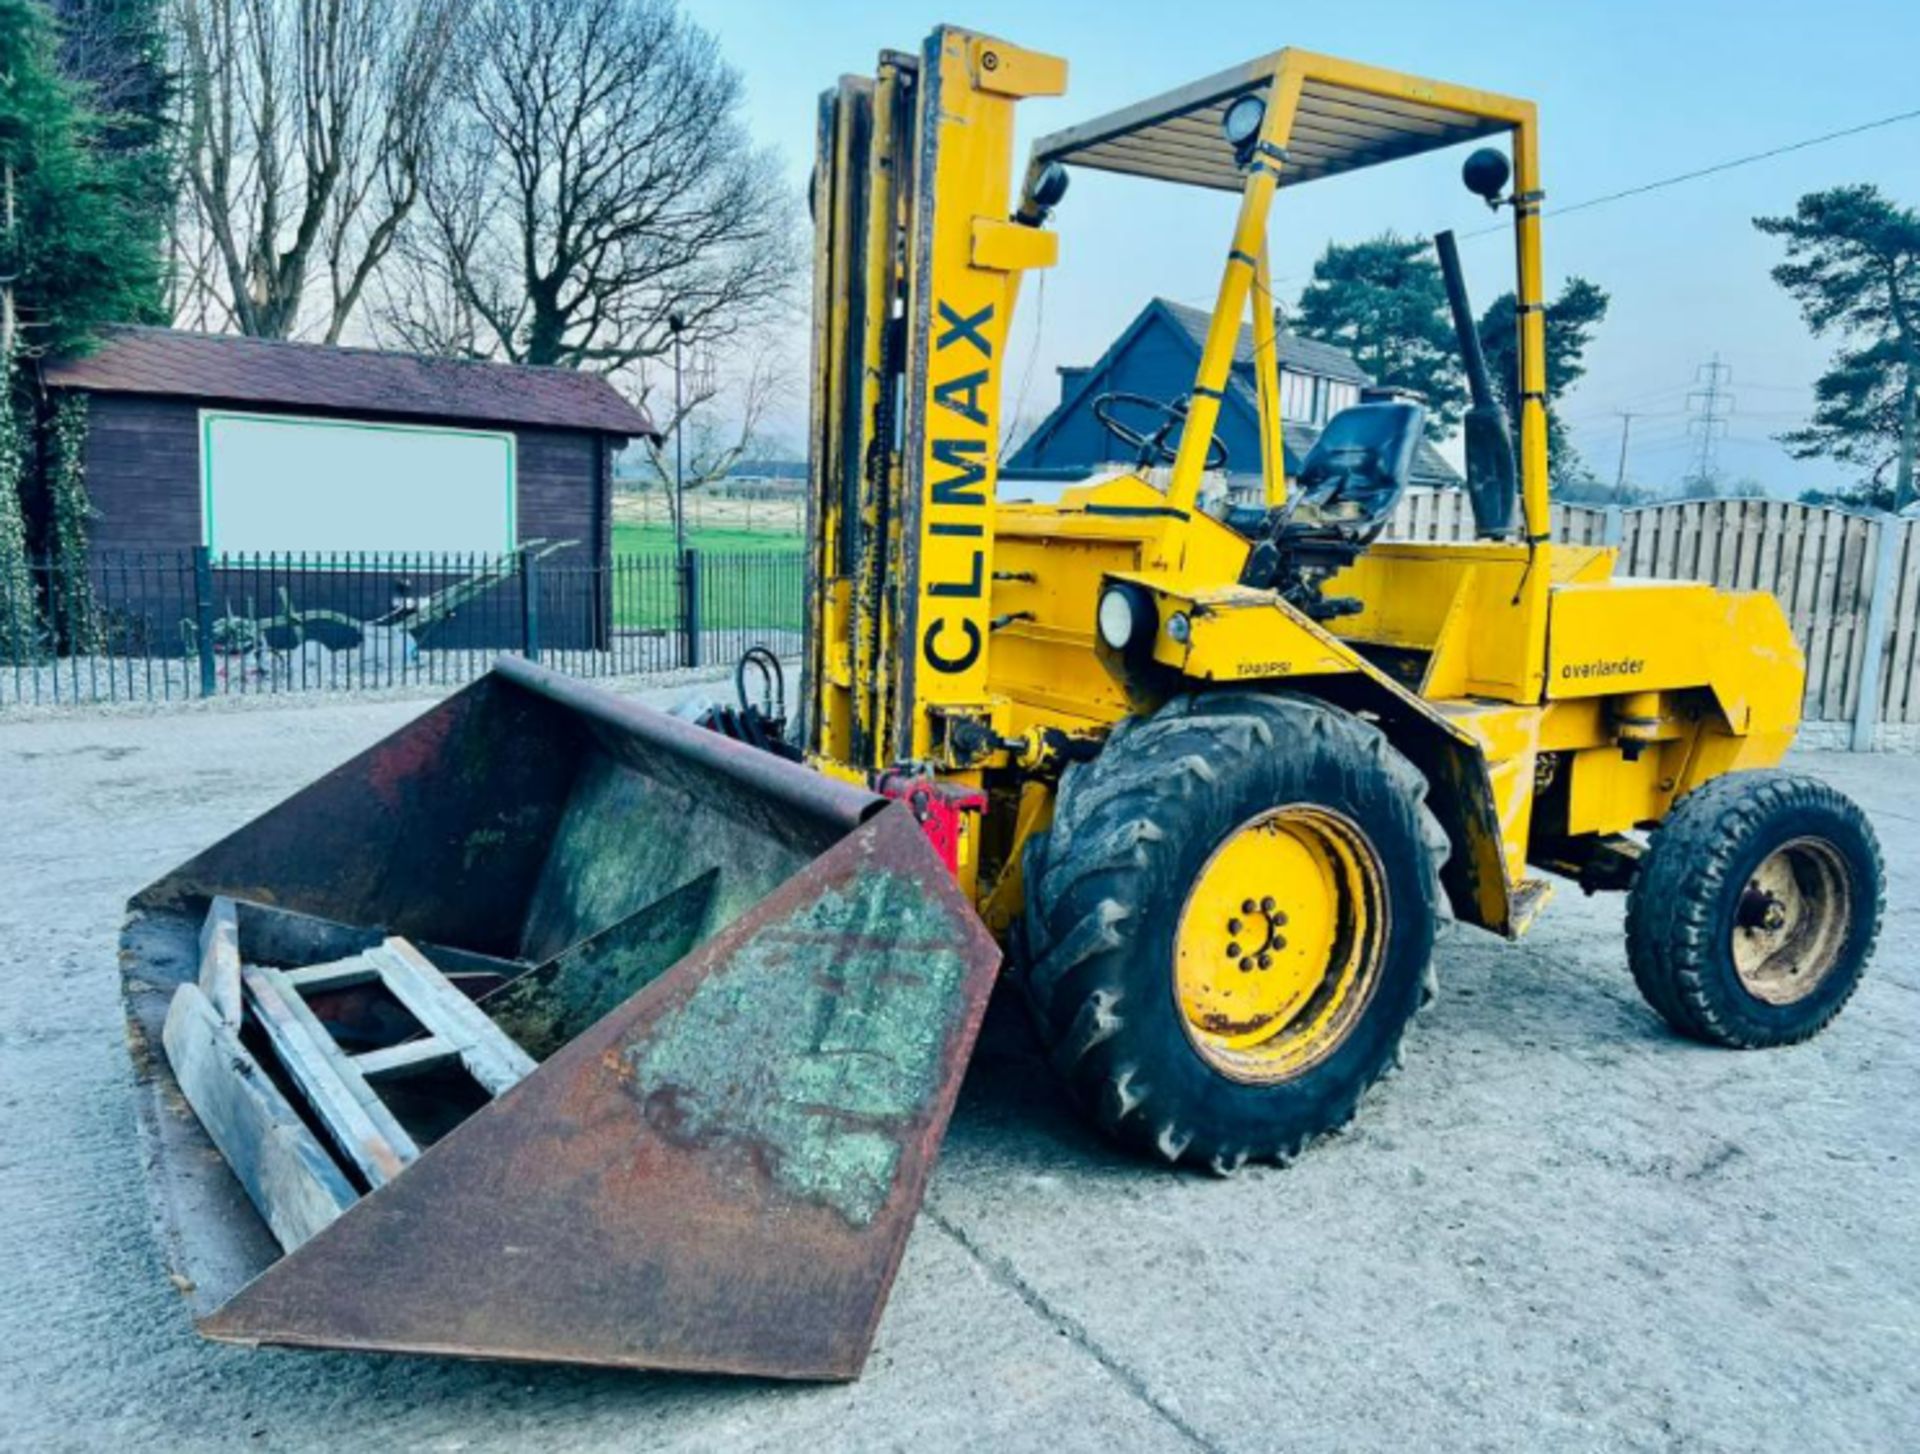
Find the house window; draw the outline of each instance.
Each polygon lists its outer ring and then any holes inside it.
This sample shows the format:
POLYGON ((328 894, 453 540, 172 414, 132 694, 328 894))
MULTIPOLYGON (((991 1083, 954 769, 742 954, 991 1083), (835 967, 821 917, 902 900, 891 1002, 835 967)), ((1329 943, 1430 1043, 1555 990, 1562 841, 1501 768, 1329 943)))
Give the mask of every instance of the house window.
POLYGON ((1281 413, 1283 419, 1303 423, 1313 420, 1314 386, 1317 380, 1309 376, 1282 369, 1281 374, 1281 413))
POLYGON ((1326 380, 1322 405, 1323 411, 1318 417, 1318 422, 1324 422, 1342 410, 1358 403, 1359 391, 1355 384, 1326 380))

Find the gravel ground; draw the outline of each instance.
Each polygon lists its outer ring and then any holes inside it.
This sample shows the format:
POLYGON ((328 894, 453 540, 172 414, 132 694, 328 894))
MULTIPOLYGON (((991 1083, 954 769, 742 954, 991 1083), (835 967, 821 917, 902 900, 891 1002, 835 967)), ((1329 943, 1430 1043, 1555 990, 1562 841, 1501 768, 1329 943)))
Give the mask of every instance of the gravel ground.
POLYGON ((994 1015, 863 1382, 828 1388, 218 1348, 195 1339, 150 1245, 118 1001, 114 946, 123 899, 147 880, 420 709, 384 701, 145 716, 99 715, 0 724, 0 1283, 0 1448, 388 1447, 395 1449, 1133 1449, 1912 1449, 1920 1422, 1920 966, 1920 777, 1901 759, 1806 753, 1798 761, 1869 804, 1892 869, 1891 908, 1874 972, 1832 1032, 1794 1051, 1734 1055, 1677 1042, 1639 1004, 1622 961, 1619 902, 1565 892, 1522 946, 1454 930, 1440 948, 1442 996, 1415 1028, 1406 1070, 1369 1101, 1356 1127, 1287 1170, 1255 1169, 1227 1182, 1168 1174, 1116 1159, 1063 1114, 1013 1015, 994 1015))

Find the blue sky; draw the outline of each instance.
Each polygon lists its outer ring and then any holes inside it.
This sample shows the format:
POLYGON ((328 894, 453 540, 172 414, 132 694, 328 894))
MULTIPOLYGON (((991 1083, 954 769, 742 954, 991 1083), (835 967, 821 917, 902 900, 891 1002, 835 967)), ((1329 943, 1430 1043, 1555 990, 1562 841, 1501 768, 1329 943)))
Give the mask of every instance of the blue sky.
MULTIPOLYGON (((1019 156, 1033 137, 1287 44, 1530 97, 1540 104, 1548 209, 1920 106, 1920 4, 1890 0, 1765 3, 1352 3, 1291 7, 1257 3, 1014 3, 974 0, 962 7, 861 0, 687 0, 744 77, 751 129, 780 153, 798 186, 809 168, 814 98, 842 72, 869 72, 879 48, 912 48, 942 19, 1069 58, 1068 95, 1023 103, 1019 156)), ((1920 119, 1546 223, 1549 292, 1574 272, 1610 290, 1613 310, 1589 356, 1590 373, 1563 409, 1589 461, 1610 479, 1617 459, 1620 407, 1635 410, 1629 477, 1657 487, 1675 482, 1690 460, 1684 412, 1697 367, 1716 353, 1731 371, 1735 407, 1720 467, 1782 493, 1846 481, 1838 468, 1792 461, 1770 437, 1803 418, 1830 344, 1809 337, 1792 303, 1767 277, 1779 245, 1751 228, 1754 214, 1787 212, 1805 190, 1870 180, 1907 205, 1920 205, 1920 119)), ((1063 261, 1047 280, 1043 320, 1029 286, 1012 348, 1014 395, 1030 372, 1025 413, 1039 414, 1057 397, 1054 366, 1092 360, 1152 294, 1210 303, 1234 199, 1104 174, 1080 173, 1057 219, 1063 261)), ((1283 193, 1272 224, 1277 293, 1291 301, 1323 246, 1392 227, 1407 235, 1486 227, 1489 215, 1457 182, 1459 154, 1448 152, 1283 193)), ((1471 290, 1480 303, 1511 285, 1511 253, 1503 235, 1464 243, 1471 290)), ((799 437, 799 395, 780 429, 799 437)), ((797 332, 788 346, 801 376, 805 346, 797 332)))

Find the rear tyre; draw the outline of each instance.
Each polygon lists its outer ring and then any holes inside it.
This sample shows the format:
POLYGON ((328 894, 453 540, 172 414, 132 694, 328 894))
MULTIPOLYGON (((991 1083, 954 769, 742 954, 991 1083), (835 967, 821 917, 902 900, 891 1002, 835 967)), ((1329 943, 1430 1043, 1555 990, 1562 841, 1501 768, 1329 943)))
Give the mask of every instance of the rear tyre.
POLYGON ((1119 726, 1098 758, 1063 776, 1051 831, 1032 842, 1026 862, 1025 989, 1053 1063, 1084 1112, 1121 1145, 1174 1161, 1228 1171, 1250 1158, 1290 1158, 1314 1137, 1346 1124, 1367 1089, 1397 1061, 1402 1034, 1426 995, 1447 839, 1424 806, 1426 779, 1370 724, 1315 699, 1226 690, 1176 699, 1155 715, 1119 726))
POLYGON ((1862 810, 1848 798, 1813 779, 1776 770, 1731 772, 1686 795, 1653 835, 1628 898, 1628 959, 1642 996, 1677 1032, 1703 1042, 1735 1048, 1760 1048, 1803 1042, 1827 1026, 1854 993, 1877 938, 1884 901, 1884 874, 1877 840, 1862 810))

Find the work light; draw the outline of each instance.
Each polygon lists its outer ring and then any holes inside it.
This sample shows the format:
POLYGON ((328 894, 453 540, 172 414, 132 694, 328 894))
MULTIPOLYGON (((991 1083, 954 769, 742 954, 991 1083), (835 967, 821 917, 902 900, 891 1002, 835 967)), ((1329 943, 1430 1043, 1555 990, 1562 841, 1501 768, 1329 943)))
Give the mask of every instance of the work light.
POLYGON ((1108 588, 1101 597, 1098 608, 1098 628, 1103 642, 1114 651, 1126 650, 1131 644, 1149 638, 1155 628, 1155 612, 1151 601, 1136 587, 1116 585, 1108 588))
POLYGON ((1238 163, 1244 166, 1250 159, 1264 119, 1265 102, 1259 95, 1247 94, 1235 100, 1223 115, 1222 130, 1225 138, 1233 149, 1238 163))

